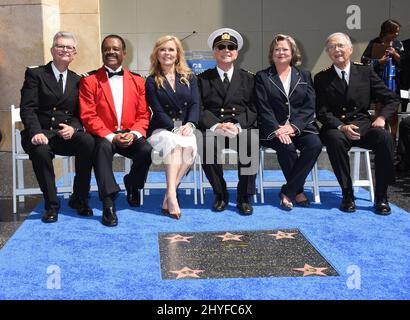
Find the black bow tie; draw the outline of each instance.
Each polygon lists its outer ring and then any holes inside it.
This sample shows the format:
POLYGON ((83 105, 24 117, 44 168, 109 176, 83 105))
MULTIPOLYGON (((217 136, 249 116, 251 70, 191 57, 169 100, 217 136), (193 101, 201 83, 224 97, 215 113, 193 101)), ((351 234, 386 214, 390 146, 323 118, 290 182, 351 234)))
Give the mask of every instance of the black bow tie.
POLYGON ((112 72, 107 69, 104 70, 106 70, 108 74, 108 78, 110 78, 116 75, 121 76, 123 76, 124 72, 122 68, 120 71, 116 72, 112 72))

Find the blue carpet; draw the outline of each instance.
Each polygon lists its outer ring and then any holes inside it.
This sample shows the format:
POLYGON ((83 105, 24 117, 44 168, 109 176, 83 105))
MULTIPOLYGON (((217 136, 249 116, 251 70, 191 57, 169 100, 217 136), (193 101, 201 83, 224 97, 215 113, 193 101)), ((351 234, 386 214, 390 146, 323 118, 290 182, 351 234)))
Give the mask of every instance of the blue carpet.
MULTIPOLYGON (((264 205, 256 204, 254 214, 248 217, 239 216, 235 208, 235 190, 230 191, 231 201, 228 210, 221 213, 214 213, 209 209, 213 200, 212 192, 208 190, 205 197, 205 205, 194 205, 192 196, 181 194, 183 212, 181 220, 177 221, 161 215, 159 211, 163 195, 163 190, 154 190, 145 199, 144 206, 135 210, 128 208, 123 193, 117 200, 119 224, 116 228, 107 228, 101 224, 101 203, 96 192, 91 195, 90 204, 94 209, 94 217, 86 218, 78 217, 63 198, 58 224, 44 224, 40 221, 43 205, 37 207, 0 252, 0 299, 203 299, 410 299, 410 214, 392 204, 392 215, 385 217, 376 215, 372 212, 367 190, 360 189, 357 193, 357 213, 345 214, 337 209, 341 196, 339 188, 321 189, 322 204, 307 209, 297 208, 288 213, 278 208, 278 189, 268 190, 265 194, 266 201, 264 205), (340 275, 335 277, 287 277, 257 278, 197 279, 161 280, 158 240, 158 233, 282 229, 298 228, 324 257, 331 263, 340 275), (48 289, 50 285, 61 289, 48 289)), ((330 173, 321 172, 322 178, 330 173)))

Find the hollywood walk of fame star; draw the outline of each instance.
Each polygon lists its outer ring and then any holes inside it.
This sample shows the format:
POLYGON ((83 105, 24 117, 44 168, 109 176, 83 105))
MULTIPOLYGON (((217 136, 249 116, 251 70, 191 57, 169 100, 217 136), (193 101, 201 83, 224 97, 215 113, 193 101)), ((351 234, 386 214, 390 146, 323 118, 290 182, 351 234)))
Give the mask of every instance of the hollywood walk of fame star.
POLYGON ((177 235, 170 237, 164 237, 164 239, 170 240, 170 243, 181 242, 186 242, 190 243, 190 240, 188 240, 193 238, 193 236, 184 236, 177 234, 177 235))
POLYGON ((285 239, 283 238, 290 239, 295 239, 294 236, 294 235, 298 233, 291 233, 283 232, 279 230, 278 231, 278 232, 273 234, 269 234, 267 235, 272 236, 276 238, 276 240, 281 239, 285 239))
POLYGON ((203 272, 206 270, 201 270, 191 269, 187 267, 185 267, 179 270, 171 271, 169 272, 176 274, 176 279, 185 278, 199 278, 201 277, 197 274, 203 272))
POLYGON ((313 267, 308 264, 305 264, 303 268, 293 268, 293 270, 303 272, 303 276, 313 275, 317 275, 326 276, 328 275, 322 272, 327 269, 329 268, 321 268, 313 267))
POLYGON ((225 235, 219 235, 215 236, 218 237, 222 238, 222 241, 231 241, 229 240, 236 241, 243 241, 243 240, 239 238, 245 236, 243 235, 238 235, 232 234, 228 232, 226 232, 225 235))

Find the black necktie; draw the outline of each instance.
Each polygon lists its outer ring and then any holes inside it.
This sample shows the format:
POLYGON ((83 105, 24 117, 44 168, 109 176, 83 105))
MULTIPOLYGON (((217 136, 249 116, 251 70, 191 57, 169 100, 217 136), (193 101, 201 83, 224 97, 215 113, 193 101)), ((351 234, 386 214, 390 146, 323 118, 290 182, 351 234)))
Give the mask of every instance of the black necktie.
POLYGON ((226 91, 227 91, 230 83, 229 80, 227 73, 224 73, 224 75, 223 84, 226 91))
POLYGON ((122 68, 120 71, 116 72, 112 72, 107 69, 106 70, 108 74, 108 78, 110 78, 116 75, 120 76, 124 76, 123 75, 124 72, 122 68))
POLYGON ((345 77, 346 73, 345 71, 341 71, 342 75, 343 91, 345 93, 346 93, 348 86, 347 82, 345 77))
POLYGON ((64 92, 63 81, 63 74, 60 73, 59 77, 58 84, 60 91, 63 95, 64 92))

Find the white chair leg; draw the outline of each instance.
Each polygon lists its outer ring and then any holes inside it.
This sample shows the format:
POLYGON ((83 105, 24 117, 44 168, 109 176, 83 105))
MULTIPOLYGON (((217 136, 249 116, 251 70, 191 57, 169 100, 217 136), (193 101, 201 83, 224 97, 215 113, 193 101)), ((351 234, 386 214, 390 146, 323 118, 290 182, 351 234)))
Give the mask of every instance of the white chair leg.
POLYGON ((193 171, 194 189, 194 204, 196 205, 198 204, 197 191, 197 156, 194 160, 193 165, 193 171))
POLYGON ((318 204, 320 204, 321 203, 319 185, 318 170, 318 166, 317 162, 316 162, 313 167, 311 173, 312 178, 313 182, 313 186, 314 202, 318 204))
MULTIPOLYGON (((24 173, 23 160, 17 160, 17 173, 18 189, 24 189, 24 173)), ((19 202, 24 202, 25 197, 23 196, 19 196, 19 202)))
POLYGON ((369 181, 369 190, 371 202, 374 203, 374 189, 372 176, 371 167, 370 156, 370 152, 368 151, 366 152, 365 153, 366 172, 366 173, 368 181, 369 181))
POLYGON ((260 193, 261 203, 264 204, 264 188, 263 181, 264 171, 263 173, 264 167, 264 151, 262 150, 260 150, 260 154, 259 171, 259 183, 260 193))
MULTIPOLYGON (((360 167, 361 153, 359 152, 354 152, 354 159, 353 178, 353 187, 356 183, 356 181, 360 180, 360 167)), ((358 192, 359 188, 355 186, 354 191, 355 193, 358 192)))
POLYGON ((13 204, 13 212, 14 214, 17 213, 17 206, 16 201, 17 203, 16 187, 17 189, 16 182, 16 160, 14 155, 14 151, 13 150, 12 162, 13 160, 12 167, 13 183, 12 181, 13 189, 13 200, 12 198, 13 204))

